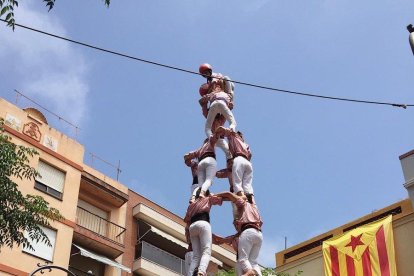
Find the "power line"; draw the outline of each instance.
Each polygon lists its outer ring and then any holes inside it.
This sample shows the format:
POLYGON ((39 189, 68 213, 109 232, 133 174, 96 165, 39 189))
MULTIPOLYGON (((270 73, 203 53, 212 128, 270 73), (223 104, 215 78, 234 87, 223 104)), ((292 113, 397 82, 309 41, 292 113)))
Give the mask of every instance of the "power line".
MULTIPOLYGON (((114 51, 106 49, 60 36, 16 23, 15 26, 16 26, 39 33, 56 38, 76 44, 100 51, 130 59, 166 68, 183 72, 195 75, 203 76, 203 75, 193 71, 148 60, 132 56, 114 51)), ((414 104, 406 104, 386 102, 353 99, 320 95, 289 90, 281 89, 260 85, 240 81, 230 80, 234 83, 257 88, 296 95, 331 100, 344 101, 358 103, 371 104, 382 105, 386 105, 396 107, 400 107, 405 109, 408 107, 413 107, 414 104)), ((5 19, 0 19, 0 20, 4 22, 8 22, 5 19)))
POLYGON ((76 135, 77 135, 80 128, 77 126, 68 121, 61 116, 55 113, 44 107, 21 92, 15 89, 16 90, 14 90, 17 96, 17 100, 19 96, 20 97, 24 97, 25 98, 39 107, 51 114, 58 118, 61 121, 63 121, 74 128, 75 128, 76 135))
MULTIPOLYGON (((15 89, 14 91, 15 91, 17 97, 16 100, 16 104, 19 97, 22 97, 26 99, 44 110, 56 117, 61 121, 63 121, 74 128, 75 128, 76 132, 76 136, 77 135, 80 128, 77 126, 68 121, 59 115, 53 112, 41 105, 37 102, 25 95, 21 92, 15 89)), ((113 167, 117 172, 116 180, 118 181, 119 180, 119 176, 122 171, 120 167, 120 160, 118 161, 118 165, 116 166, 93 153, 89 152, 91 159, 91 165, 93 165, 94 158, 95 159, 97 159, 102 162, 109 166, 113 167)))

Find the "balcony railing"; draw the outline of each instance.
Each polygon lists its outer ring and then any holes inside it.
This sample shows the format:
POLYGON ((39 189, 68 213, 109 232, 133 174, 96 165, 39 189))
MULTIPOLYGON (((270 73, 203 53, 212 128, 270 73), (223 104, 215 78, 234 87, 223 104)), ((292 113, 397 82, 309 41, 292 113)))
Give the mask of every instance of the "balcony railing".
POLYGON ((173 271, 180 275, 184 275, 184 270, 185 264, 183 260, 169 253, 150 244, 146 242, 142 241, 136 247, 136 254, 135 259, 142 258, 155 263, 163 267, 173 271))
POLYGON ((89 230, 94 232, 103 237, 120 244, 123 245, 124 239, 125 228, 120 226, 105 219, 94 214, 83 208, 78 206, 77 209, 76 223, 81 226, 89 230))

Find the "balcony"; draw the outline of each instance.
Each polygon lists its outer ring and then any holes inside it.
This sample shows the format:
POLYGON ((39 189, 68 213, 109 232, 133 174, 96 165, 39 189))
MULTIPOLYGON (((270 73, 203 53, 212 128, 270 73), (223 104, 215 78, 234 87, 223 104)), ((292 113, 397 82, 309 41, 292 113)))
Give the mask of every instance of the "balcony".
MULTIPOLYGON (((83 199, 89 199, 90 202, 99 207, 99 205, 104 204, 112 208, 119 208, 123 205, 128 201, 128 194, 120 190, 113 185, 108 181, 106 182, 88 172, 84 171, 82 172, 79 195, 83 199)), ((87 170, 92 170, 91 168, 87 170)))
POLYGON ((138 273, 140 275, 152 276, 153 275, 169 275, 173 276, 180 275, 184 275, 184 260, 181 259, 169 253, 150 244, 146 242, 142 241, 136 247, 135 261, 133 268, 134 273, 138 273))
POLYGON ((78 225, 98 234, 99 235, 119 244, 123 244, 124 240, 125 228, 118 225, 96 215, 80 207, 77 207, 77 211, 76 222, 78 225))
POLYGON ((83 208, 78 206, 77 208, 76 221, 77 226, 76 226, 73 240, 79 244, 90 248, 94 248, 98 253, 101 253, 109 257, 116 257, 123 253, 124 249, 124 238, 126 229, 116 224, 94 214, 83 208))
MULTIPOLYGON (((159 229, 181 241, 185 241, 185 228, 183 223, 181 224, 173 220, 169 217, 157 210, 153 207, 151 207, 144 203, 138 203, 133 209, 133 215, 137 220, 142 221, 154 226, 159 229)), ((220 246, 213 244, 212 249, 212 257, 214 257, 214 260, 221 260, 216 262, 220 265, 223 264, 230 267, 234 267, 236 263, 236 256, 233 250, 229 246, 225 245, 220 246)))

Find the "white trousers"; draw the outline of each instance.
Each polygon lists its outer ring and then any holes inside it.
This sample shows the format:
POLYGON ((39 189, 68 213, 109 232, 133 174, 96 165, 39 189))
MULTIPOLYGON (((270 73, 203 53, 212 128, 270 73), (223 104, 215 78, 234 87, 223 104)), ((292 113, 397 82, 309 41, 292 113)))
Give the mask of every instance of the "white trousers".
POLYGON ((238 263, 244 274, 250 269, 254 269, 258 274, 262 276, 260 268, 257 261, 261 247, 263 239, 262 233, 254 228, 245 229, 241 234, 239 238, 238 249, 238 263))
POLYGON ((223 150, 224 153, 226 157, 226 159, 231 159, 232 157, 231 152, 230 154, 229 146, 227 140, 223 139, 218 139, 216 143, 216 147, 218 147, 223 150))
POLYGON ((195 198, 196 194, 196 189, 201 186, 197 183, 198 184, 193 184, 191 187, 191 196, 194 196, 195 198))
POLYGON ((194 271, 198 266, 198 272, 202 272, 205 275, 211 256, 212 238, 211 225, 206 221, 196 221, 190 225, 189 230, 193 251, 193 256, 188 276, 192 276, 194 271))
POLYGON ((234 193, 238 193, 238 192, 242 191, 246 194, 254 194, 254 193, 252 185, 253 173, 253 168, 251 162, 245 158, 240 156, 237 156, 233 161, 232 171, 233 185, 234 193))
POLYGON ((198 165, 198 167, 197 172, 199 185, 201 186, 201 190, 205 192, 209 189, 216 174, 217 168, 217 164, 216 160, 212 157, 207 157, 203 159, 202 159, 198 165))
POLYGON ((184 275, 189 275, 190 268, 193 256, 193 251, 188 251, 190 252, 186 252, 185 256, 184 271, 184 275))
POLYGON ((217 114, 222 114, 226 119, 229 123, 229 128, 235 130, 236 126, 236 122, 232 112, 228 107, 225 101, 221 100, 215 100, 211 105, 209 109, 205 126, 205 132, 208 138, 212 135, 212 131, 211 130, 213 122, 217 114))
POLYGON ((242 276, 243 274, 242 270, 239 263, 237 262, 235 266, 235 272, 236 276, 242 276))

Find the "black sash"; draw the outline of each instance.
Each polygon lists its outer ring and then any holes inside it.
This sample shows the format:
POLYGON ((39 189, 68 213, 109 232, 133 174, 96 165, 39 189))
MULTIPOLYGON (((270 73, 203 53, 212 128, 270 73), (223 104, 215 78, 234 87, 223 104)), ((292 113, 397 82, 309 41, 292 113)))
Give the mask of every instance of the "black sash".
POLYGON ((210 222, 210 217, 208 212, 201 212, 203 213, 199 213, 190 218, 191 223, 193 223, 197 221, 201 221, 199 220, 210 222))
POLYGON ((245 223, 247 224, 242 225, 240 233, 241 233, 246 230, 252 228, 256 229, 256 230, 260 231, 262 230, 255 225, 250 223, 245 223))
POLYGON ((212 158, 216 159, 216 157, 215 153, 209 152, 206 153, 199 158, 200 163, 201 161, 202 160, 208 157, 212 157, 212 158))

